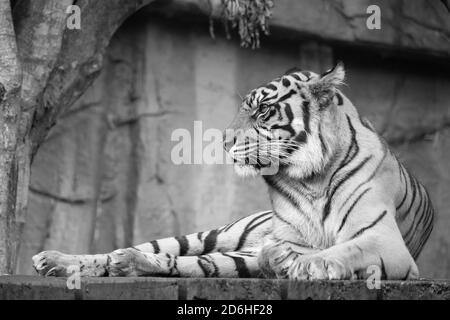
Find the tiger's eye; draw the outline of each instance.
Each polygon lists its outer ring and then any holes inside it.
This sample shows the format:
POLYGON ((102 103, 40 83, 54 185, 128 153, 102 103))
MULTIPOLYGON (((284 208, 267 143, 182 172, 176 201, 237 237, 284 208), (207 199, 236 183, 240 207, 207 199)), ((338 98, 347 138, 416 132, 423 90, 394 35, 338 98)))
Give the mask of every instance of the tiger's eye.
POLYGON ((269 111, 270 107, 271 106, 265 105, 261 105, 260 104, 259 109, 260 114, 264 114, 269 111))

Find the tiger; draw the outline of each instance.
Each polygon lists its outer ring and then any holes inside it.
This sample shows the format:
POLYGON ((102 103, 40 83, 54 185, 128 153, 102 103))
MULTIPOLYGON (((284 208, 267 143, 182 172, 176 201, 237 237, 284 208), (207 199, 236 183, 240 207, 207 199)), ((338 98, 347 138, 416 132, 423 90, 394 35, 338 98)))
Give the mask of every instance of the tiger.
POLYGON ((293 69, 264 85, 252 90, 244 98, 237 114, 229 128, 234 134, 224 136, 224 148, 233 160, 236 173, 241 176, 261 176, 267 186, 272 210, 255 213, 221 227, 207 231, 155 240, 132 247, 119 249, 107 254, 77 255, 65 254, 55 251, 44 251, 32 257, 33 265, 38 274, 45 276, 69 276, 75 265, 81 276, 142 276, 239 278, 260 277, 299 280, 316 280, 359 279, 367 277, 369 268, 378 268, 382 279, 419 279, 419 271, 415 262, 433 228, 434 212, 428 192, 390 150, 387 144, 366 118, 361 116, 353 104, 341 91, 345 78, 344 64, 340 62, 323 74, 293 69), (276 169, 269 173, 264 170, 276 163, 276 169), (269 154, 268 149, 277 151, 269 154))

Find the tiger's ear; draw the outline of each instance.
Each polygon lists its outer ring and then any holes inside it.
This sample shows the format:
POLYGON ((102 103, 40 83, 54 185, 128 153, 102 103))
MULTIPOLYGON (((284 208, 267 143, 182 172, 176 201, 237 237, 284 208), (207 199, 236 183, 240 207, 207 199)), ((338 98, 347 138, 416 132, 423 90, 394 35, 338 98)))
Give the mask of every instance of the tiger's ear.
POLYGON ((336 65, 336 66, 322 74, 318 80, 317 82, 322 85, 326 87, 331 86, 335 87, 340 85, 343 84, 345 77, 345 71, 343 63, 340 60, 336 65))
POLYGON ((342 62, 338 62, 335 67, 324 73, 318 78, 311 83, 310 88, 311 92, 319 101, 321 105, 327 102, 334 95, 336 87, 344 83, 345 75, 345 71, 344 66, 342 62))

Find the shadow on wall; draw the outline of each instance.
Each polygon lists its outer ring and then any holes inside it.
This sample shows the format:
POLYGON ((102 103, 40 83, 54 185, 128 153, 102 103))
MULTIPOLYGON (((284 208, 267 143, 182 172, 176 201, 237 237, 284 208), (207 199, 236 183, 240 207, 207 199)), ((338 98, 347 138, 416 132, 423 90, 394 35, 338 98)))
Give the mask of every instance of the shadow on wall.
POLYGON ((344 90, 363 114, 368 117, 392 144, 400 157, 429 189, 437 212, 436 227, 419 261, 423 277, 450 278, 449 198, 450 178, 450 131, 445 123, 450 120, 450 79, 437 74, 436 69, 417 69, 413 64, 391 65, 388 61, 367 56, 351 52, 349 48, 339 48, 311 42, 265 40, 261 49, 255 51, 239 48, 237 41, 228 41, 221 37, 212 41, 203 25, 185 24, 155 17, 137 18, 126 23, 116 35, 110 47, 109 56, 102 74, 93 85, 52 130, 47 141, 40 149, 33 164, 28 216, 20 249, 18 273, 31 273, 30 256, 43 249, 55 249, 71 253, 104 252, 166 236, 183 234, 216 227, 253 212, 270 208, 266 188, 260 179, 243 180, 234 175, 231 165, 174 165, 169 155, 175 143, 171 141, 171 134, 177 127, 193 131, 193 120, 202 120, 203 131, 209 128, 223 129, 230 123, 240 101, 239 95, 279 75, 293 66, 319 71, 327 69, 337 57, 345 62, 348 72, 348 86, 344 90))

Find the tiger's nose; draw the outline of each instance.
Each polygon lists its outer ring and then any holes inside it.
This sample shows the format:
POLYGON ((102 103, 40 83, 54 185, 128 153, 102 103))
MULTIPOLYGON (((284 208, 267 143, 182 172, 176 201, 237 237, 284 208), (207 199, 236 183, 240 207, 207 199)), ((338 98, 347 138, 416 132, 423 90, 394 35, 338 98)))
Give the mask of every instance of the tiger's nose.
POLYGON ((226 130, 223 134, 223 146, 226 151, 229 152, 232 147, 233 147, 236 141, 236 137, 234 135, 226 134, 226 130))

